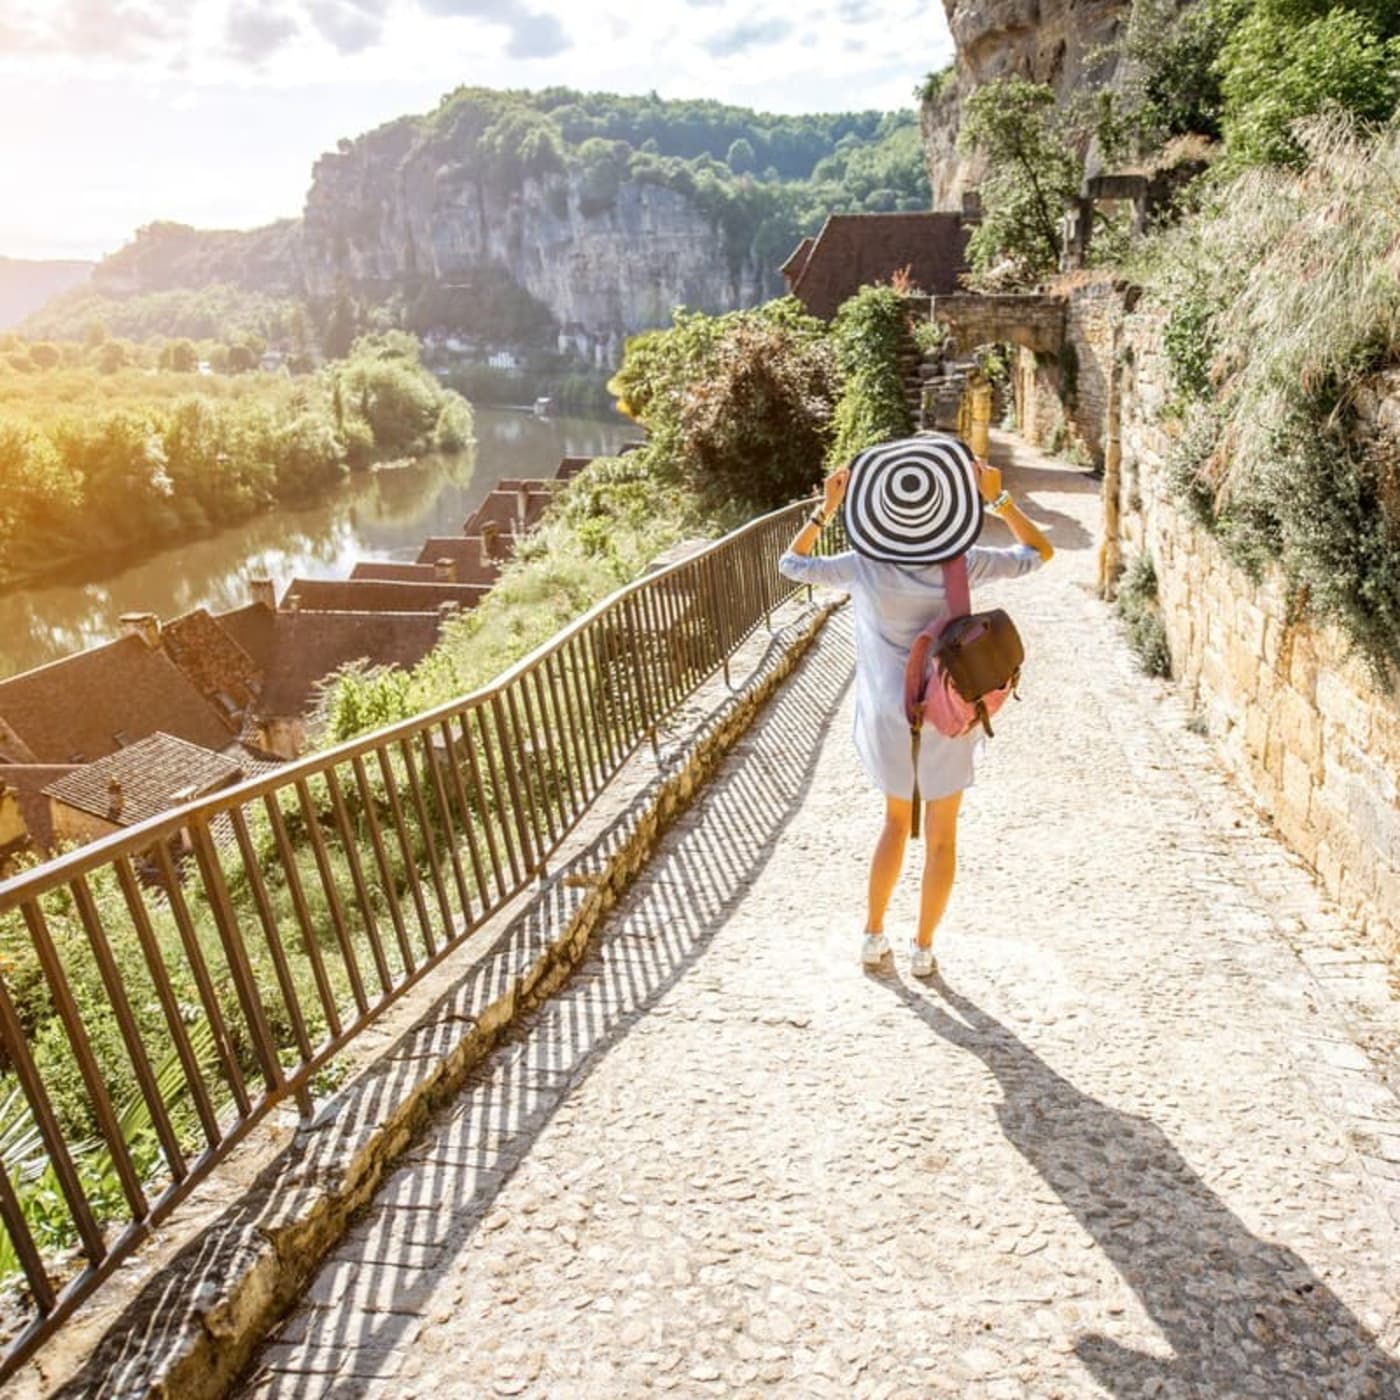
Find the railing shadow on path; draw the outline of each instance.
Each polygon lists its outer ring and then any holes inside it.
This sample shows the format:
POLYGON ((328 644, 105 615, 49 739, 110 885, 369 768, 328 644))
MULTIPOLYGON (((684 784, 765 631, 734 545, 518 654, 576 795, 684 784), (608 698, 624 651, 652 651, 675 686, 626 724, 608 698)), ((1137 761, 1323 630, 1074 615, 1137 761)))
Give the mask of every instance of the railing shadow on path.
POLYGON ((232 1394, 348 1399, 384 1389, 391 1367, 412 1347, 433 1293, 455 1269, 470 1283, 469 1242, 492 1205, 571 1092, 694 965, 771 857, 777 839, 799 812, 813 781, 819 753, 851 678, 849 620, 839 613, 826 627, 838 644, 815 647, 768 705, 698 801, 698 819, 684 820, 639 876, 639 886, 615 911, 589 958, 562 990, 539 1007, 474 1073, 459 1098, 426 1131, 310 1288, 306 1306, 266 1346, 232 1394), (781 736, 756 753, 752 734, 761 728, 781 736))
POLYGON ((988 1013, 937 975, 927 984, 947 1005, 887 975, 881 981, 942 1039, 981 1058, 1005 1095, 996 1110, 1004 1135, 1069 1209, 1130 1286, 1173 1350, 1169 1359, 1133 1350, 1097 1333, 1081 1337, 1074 1351, 1102 1387, 1124 1400, 1150 1395, 1256 1395, 1276 1400, 1335 1395, 1400 1397, 1400 1364, 1382 1349, 1370 1331, 1290 1248, 1252 1234, 1195 1172, 1161 1129, 1145 1117, 1113 1108, 1079 1090, 988 1013))

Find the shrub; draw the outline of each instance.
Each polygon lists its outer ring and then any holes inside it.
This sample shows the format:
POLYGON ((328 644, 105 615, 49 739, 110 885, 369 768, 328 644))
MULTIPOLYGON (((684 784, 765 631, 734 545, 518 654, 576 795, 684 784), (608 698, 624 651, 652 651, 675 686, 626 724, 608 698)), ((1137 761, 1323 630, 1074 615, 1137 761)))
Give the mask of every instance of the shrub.
POLYGON ((913 426, 904 387, 899 357, 903 333, 904 316, 902 299, 891 287, 865 287, 841 306, 833 324, 832 337, 842 384, 833 422, 834 432, 827 463, 833 467, 846 463, 863 448, 878 442, 908 435, 913 426))
POLYGON ((651 436, 643 458, 658 477, 680 482, 703 497, 709 509, 745 509, 777 504, 813 486, 820 476, 837 389, 837 369, 823 324, 805 314, 796 302, 786 297, 758 309, 716 317, 680 312, 669 330, 650 332, 629 341, 623 365, 610 384, 622 410, 647 425, 651 436))
POLYGON ((1126 625, 1129 644, 1144 672, 1150 676, 1167 677, 1171 675, 1171 656, 1164 625, 1157 604, 1158 585, 1152 559, 1144 554, 1135 559, 1119 582, 1117 596, 1117 607, 1126 625))
POLYGON ((1258 163, 1305 165, 1309 153, 1293 129, 1300 118, 1338 111, 1363 121, 1382 122, 1393 112, 1400 97, 1400 40, 1387 40, 1373 18, 1352 8, 1338 7, 1304 20, 1306 8, 1285 0, 1257 0, 1252 12, 1231 36, 1218 60, 1224 103, 1222 128, 1230 158, 1236 165, 1258 163))

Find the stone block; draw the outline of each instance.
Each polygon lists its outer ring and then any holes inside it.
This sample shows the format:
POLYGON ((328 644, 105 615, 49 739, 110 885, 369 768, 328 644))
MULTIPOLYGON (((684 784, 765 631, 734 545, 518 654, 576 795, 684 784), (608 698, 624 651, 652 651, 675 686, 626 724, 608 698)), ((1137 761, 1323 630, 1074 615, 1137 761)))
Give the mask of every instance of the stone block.
POLYGON ((1317 836, 1309 820, 1313 779, 1311 765, 1286 749, 1283 755, 1281 779, 1281 804, 1277 814, 1280 826, 1306 859, 1311 861, 1315 857, 1317 836))
POLYGON ((1318 668, 1315 691, 1317 708, 1329 725, 1336 726, 1351 744, 1364 748, 1370 739, 1372 706, 1335 672, 1326 668, 1318 668))

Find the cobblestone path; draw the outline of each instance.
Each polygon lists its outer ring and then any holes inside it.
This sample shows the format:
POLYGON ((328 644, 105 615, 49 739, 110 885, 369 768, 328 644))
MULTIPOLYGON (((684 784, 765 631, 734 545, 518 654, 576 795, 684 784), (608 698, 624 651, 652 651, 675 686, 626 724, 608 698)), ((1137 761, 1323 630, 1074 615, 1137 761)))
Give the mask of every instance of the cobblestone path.
POLYGON ((1047 572, 1000 589, 1029 639, 1026 703, 1007 714, 964 809, 960 882, 939 940, 941 979, 912 981, 903 951, 915 909, 914 856, 890 926, 900 952, 892 971, 869 977, 854 964, 866 859, 879 814, 850 748, 850 623, 840 614, 616 912, 584 970, 505 1044, 411 1154, 250 1373, 244 1393, 259 1396, 860 1396, 1400 1396, 1400 1066, 1396 1009, 1383 964, 1320 902, 1307 878, 1230 793, 1174 696, 1135 673, 1110 613, 1092 597, 1095 484, 1023 452, 1013 484, 1030 495, 1061 551, 1047 572))

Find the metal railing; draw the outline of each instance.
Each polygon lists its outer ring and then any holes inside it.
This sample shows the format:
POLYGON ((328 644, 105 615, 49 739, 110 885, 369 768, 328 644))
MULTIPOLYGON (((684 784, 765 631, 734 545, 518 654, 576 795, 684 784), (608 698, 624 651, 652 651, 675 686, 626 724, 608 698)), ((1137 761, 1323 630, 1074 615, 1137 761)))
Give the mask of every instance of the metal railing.
POLYGON ((480 692, 152 819, 0 883, 0 1219, 0 1282, 20 1291, 26 1319, 0 1359, 0 1379, 9 1374, 273 1106, 292 1098, 307 1115, 336 1054, 493 914, 543 874, 548 860, 609 780, 674 708, 697 690, 796 588, 775 567, 809 505, 800 503, 758 519, 701 552, 617 591, 480 692))

